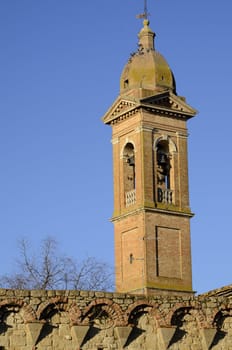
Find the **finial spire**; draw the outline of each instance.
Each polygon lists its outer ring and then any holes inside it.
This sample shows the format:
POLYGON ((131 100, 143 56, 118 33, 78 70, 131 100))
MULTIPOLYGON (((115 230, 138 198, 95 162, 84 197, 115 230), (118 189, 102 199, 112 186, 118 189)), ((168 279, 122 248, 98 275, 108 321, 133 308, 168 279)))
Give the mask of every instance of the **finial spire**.
POLYGON ((147 19, 148 19, 148 15, 147 4, 147 0, 144 0, 144 18, 147 19))
POLYGON ((144 0, 144 12, 141 14, 139 14, 135 17, 141 19, 143 18, 144 19, 148 19, 149 13, 148 14, 147 4, 147 0, 144 0))

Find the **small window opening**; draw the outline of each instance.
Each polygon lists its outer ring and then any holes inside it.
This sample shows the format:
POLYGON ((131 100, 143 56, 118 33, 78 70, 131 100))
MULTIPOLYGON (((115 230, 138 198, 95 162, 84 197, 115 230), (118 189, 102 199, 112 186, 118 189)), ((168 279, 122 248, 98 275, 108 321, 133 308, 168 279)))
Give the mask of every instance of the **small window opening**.
POLYGON ((129 80, 127 78, 124 82, 124 88, 128 88, 129 86, 129 80))

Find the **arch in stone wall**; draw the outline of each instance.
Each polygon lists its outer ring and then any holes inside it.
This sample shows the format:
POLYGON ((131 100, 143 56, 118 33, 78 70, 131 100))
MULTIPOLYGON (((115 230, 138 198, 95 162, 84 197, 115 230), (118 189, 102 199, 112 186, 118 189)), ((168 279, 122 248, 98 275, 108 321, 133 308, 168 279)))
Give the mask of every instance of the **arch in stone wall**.
POLYGON ((125 325, 124 315, 120 306, 109 299, 105 298, 99 298, 91 302, 84 311, 82 317, 82 324, 92 324, 96 324, 100 328, 108 328, 114 326, 121 326, 125 325))
POLYGON ((183 310, 183 309, 187 310, 192 309, 197 310, 198 314, 198 323, 203 325, 206 321, 205 317, 202 311, 201 304, 194 301, 189 300, 188 302, 184 303, 176 303, 170 310, 167 315, 163 317, 165 324, 162 325, 168 326, 172 325, 173 320, 173 316, 177 314, 179 311, 177 310, 183 310))
POLYGON ((71 322, 70 317, 70 306, 68 298, 64 296, 56 296, 58 297, 49 298, 44 302, 40 304, 37 310, 37 317, 40 322, 42 326, 39 331, 36 340, 36 344, 40 344, 41 347, 44 347, 48 341, 50 345, 56 348, 56 344, 64 339, 60 334, 60 329, 66 329, 66 333, 65 338, 68 342, 74 346, 71 335, 70 326, 71 322))
POLYGON ((4 345, 3 349, 16 348, 17 344, 17 339, 16 335, 20 335, 25 338, 25 333, 20 331, 24 325, 27 317, 23 318, 26 314, 21 312, 24 305, 24 301, 13 298, 11 299, 5 299, 0 302, 0 346, 4 345))
POLYGON ((216 314, 214 318, 213 325, 217 327, 219 329, 221 329, 224 321, 227 317, 232 317, 232 309, 230 308, 224 308, 220 310, 216 313, 216 314))
POLYGON ((146 313, 151 314, 151 313, 153 310, 154 304, 150 303, 149 303, 146 301, 137 301, 129 306, 127 312, 126 311, 127 317, 127 324, 135 325, 139 317, 146 313))
POLYGON ((197 349, 202 349, 202 334, 200 333, 201 323, 199 317, 199 309, 193 306, 189 305, 188 306, 184 306, 177 308, 173 314, 170 322, 171 326, 175 327, 175 331, 172 337, 169 342, 168 346, 170 350, 175 349, 180 347, 180 348, 186 349, 192 341, 197 349))
POLYGON ((172 315, 170 322, 170 325, 179 327, 180 324, 182 320, 185 315, 190 313, 190 312, 195 309, 191 306, 182 306, 180 307, 175 309, 175 310, 172 315))
POLYGON ((12 312, 20 312, 20 314, 24 322, 25 323, 32 322, 36 320, 37 319, 35 311, 33 310, 31 306, 23 302, 25 301, 21 300, 14 298, 16 299, 6 299, 1 301, 0 304, 0 322, 3 316, 4 318, 4 313, 6 312, 10 312, 10 309, 12 309, 12 312))
POLYGON ((220 307, 216 307, 212 309, 211 308, 211 313, 208 317, 209 321, 212 326, 216 326, 217 323, 219 318, 220 318, 220 315, 232 312, 232 301, 227 302, 229 303, 223 305, 220 307))
POLYGON ((13 299, 5 299, 1 301, 0 302, 0 308, 4 307, 5 306, 13 306, 13 305, 17 306, 21 308, 24 304, 23 300, 20 300, 15 298, 13 299))
POLYGON ((129 332, 127 340, 125 344, 129 349, 135 347, 139 347, 143 344, 146 344, 150 348, 154 346, 157 341, 157 332, 154 330, 157 329, 157 318, 156 311, 158 310, 157 305, 153 303, 146 300, 138 300, 129 306, 126 313, 128 327, 131 331, 129 332))
POLYGON ((65 297, 60 296, 62 297, 58 297, 52 298, 50 299, 45 302, 41 303, 36 313, 37 315, 38 320, 48 320, 50 316, 56 313, 56 312, 63 311, 67 311, 68 305, 68 299, 65 297))
POLYGON ((213 325, 216 329, 216 333, 213 339, 211 344, 210 349, 214 350, 223 349, 229 349, 231 345, 232 341, 232 307, 228 305, 229 306, 225 306, 218 311, 214 316, 213 325))

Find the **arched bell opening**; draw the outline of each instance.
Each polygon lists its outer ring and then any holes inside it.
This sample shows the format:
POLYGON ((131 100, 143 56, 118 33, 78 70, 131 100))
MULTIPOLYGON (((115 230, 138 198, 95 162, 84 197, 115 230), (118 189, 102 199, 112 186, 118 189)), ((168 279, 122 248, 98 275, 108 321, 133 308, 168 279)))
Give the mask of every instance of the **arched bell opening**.
POLYGON ((124 183, 125 201, 125 205, 126 207, 136 203, 136 182, 135 153, 134 146, 132 143, 128 142, 125 146, 123 152, 123 177, 124 183))
POLYGON ((172 184, 173 180, 173 173, 172 158, 170 150, 169 139, 165 140, 161 140, 157 143, 156 148, 156 153, 155 172, 157 188, 156 198, 157 202, 172 204, 174 202, 173 193, 173 188, 172 184))

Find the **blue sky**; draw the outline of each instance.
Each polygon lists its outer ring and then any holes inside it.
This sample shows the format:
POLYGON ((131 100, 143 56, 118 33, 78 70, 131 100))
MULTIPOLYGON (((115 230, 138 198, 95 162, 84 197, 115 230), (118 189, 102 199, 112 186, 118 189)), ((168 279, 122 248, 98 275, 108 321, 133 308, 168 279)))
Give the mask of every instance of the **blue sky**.
MULTIPOLYGON (((113 225, 109 222, 113 209, 111 145, 111 130, 101 122, 101 117, 118 95, 120 74, 131 52, 135 51, 137 46, 137 35, 142 25, 141 20, 136 19, 136 14, 143 12, 143 0, 100 0, 96 1, 58 0, 1 0, 0 5, 0 175, 0 228, 2 243, 0 262, 0 274, 14 271, 14 261, 18 254, 16 241, 26 236, 36 245, 48 235, 55 237, 60 244, 61 251, 80 260, 92 255, 113 265, 113 225)), ((156 33, 156 49, 165 56, 175 74, 178 94, 186 96, 188 102, 199 111, 198 116, 189 121, 189 164, 191 207, 195 214, 191 227, 194 289, 201 292, 231 283, 231 245, 232 241, 231 208, 232 189, 231 184, 231 143, 232 115, 231 111, 232 49, 231 45, 232 27, 231 15, 232 3, 228 0, 215 1, 157 0, 148 0, 151 27, 156 33)))

